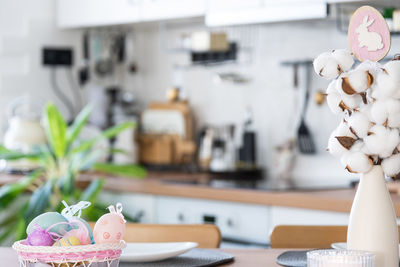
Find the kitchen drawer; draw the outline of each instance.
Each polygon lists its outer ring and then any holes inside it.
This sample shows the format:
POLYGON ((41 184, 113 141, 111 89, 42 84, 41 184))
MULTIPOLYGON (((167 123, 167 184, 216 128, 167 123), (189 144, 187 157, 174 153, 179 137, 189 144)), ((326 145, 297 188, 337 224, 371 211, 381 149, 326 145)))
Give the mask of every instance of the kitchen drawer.
POLYGON ((135 216, 139 213, 143 214, 140 221, 142 223, 155 223, 155 196, 146 194, 128 193, 118 193, 107 191, 102 191, 98 199, 100 202, 112 204, 116 204, 117 202, 121 202, 123 206, 123 212, 131 216, 135 216))
POLYGON ((215 223, 220 229, 223 237, 238 240, 253 242, 264 243, 268 243, 269 225, 269 208, 264 206, 237 203, 207 200, 173 197, 157 197, 156 205, 157 223, 175 224, 180 223, 194 224, 201 223, 215 223))
POLYGON ((349 213, 336 212, 305 209, 284 207, 272 206, 270 211, 271 213, 271 232, 276 225, 347 225, 349 220, 349 213))

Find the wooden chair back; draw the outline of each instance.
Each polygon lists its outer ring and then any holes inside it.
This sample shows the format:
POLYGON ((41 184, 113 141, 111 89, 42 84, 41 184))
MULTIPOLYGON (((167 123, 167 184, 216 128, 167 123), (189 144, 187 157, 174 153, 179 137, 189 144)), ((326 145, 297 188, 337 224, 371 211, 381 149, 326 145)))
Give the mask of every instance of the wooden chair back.
MULTIPOLYGON (((322 226, 300 225, 280 225, 275 227, 270 237, 270 243, 272 248, 330 248, 332 243, 341 242, 347 242, 347 226, 322 226)), ((399 239, 400 237, 400 226, 399 228, 399 239)))
POLYGON ((275 227, 270 237, 270 243, 272 248, 330 248, 332 243, 339 242, 346 242, 347 238, 347 226, 313 226, 307 225, 303 226, 297 225, 280 225, 275 227))
MULTIPOLYGON (((127 223, 126 232, 123 239, 127 242, 197 242, 199 248, 218 248, 221 241, 221 235, 217 226, 210 224, 145 224, 127 223)), ((93 230, 94 223, 89 223, 93 230)))

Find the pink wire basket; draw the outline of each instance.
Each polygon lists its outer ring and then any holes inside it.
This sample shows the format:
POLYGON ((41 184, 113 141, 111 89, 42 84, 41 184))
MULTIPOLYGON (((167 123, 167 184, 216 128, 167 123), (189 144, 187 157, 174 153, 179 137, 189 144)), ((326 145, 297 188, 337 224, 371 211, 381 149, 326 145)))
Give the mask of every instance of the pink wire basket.
POLYGON ((12 247, 16 250, 19 256, 19 262, 21 267, 45 267, 49 266, 56 267, 118 267, 119 263, 119 258, 122 250, 126 245, 124 241, 118 243, 100 244, 89 245, 71 246, 60 247, 58 246, 33 246, 25 245, 25 239, 14 243, 12 247))

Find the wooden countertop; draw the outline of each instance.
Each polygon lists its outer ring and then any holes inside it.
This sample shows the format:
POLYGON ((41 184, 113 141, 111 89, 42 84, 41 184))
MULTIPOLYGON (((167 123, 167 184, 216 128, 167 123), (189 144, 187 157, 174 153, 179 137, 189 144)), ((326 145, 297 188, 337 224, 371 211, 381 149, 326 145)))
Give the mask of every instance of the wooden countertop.
MULTIPOLYGON (((350 212, 352 203, 355 193, 354 189, 327 190, 299 191, 269 191, 246 189, 224 188, 215 188, 205 185, 173 183, 168 183, 163 180, 169 177, 165 175, 163 176, 152 173, 147 179, 139 180, 127 178, 115 177, 108 177, 104 187, 107 190, 119 192, 138 193, 157 195, 181 197, 205 199, 234 202, 263 205, 276 206, 280 206, 340 212, 350 212)), ((0 174, 0 185, 18 180, 20 176, 4 174, 0 174)), ((396 214, 400 219, 400 195, 392 194, 392 198, 396 214)), ((80 183, 85 183, 94 177, 86 175, 79 178, 80 183)), ((187 176, 180 176, 178 175, 175 180, 182 179, 187 176)))

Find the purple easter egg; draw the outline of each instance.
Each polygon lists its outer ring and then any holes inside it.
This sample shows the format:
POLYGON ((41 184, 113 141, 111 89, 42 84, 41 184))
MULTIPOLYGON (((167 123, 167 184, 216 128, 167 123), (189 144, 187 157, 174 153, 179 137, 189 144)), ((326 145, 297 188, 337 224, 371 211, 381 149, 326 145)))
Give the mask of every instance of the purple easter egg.
POLYGON ((54 242, 50 234, 39 226, 36 226, 34 230, 29 234, 26 240, 26 244, 28 245, 35 246, 52 246, 54 242))

